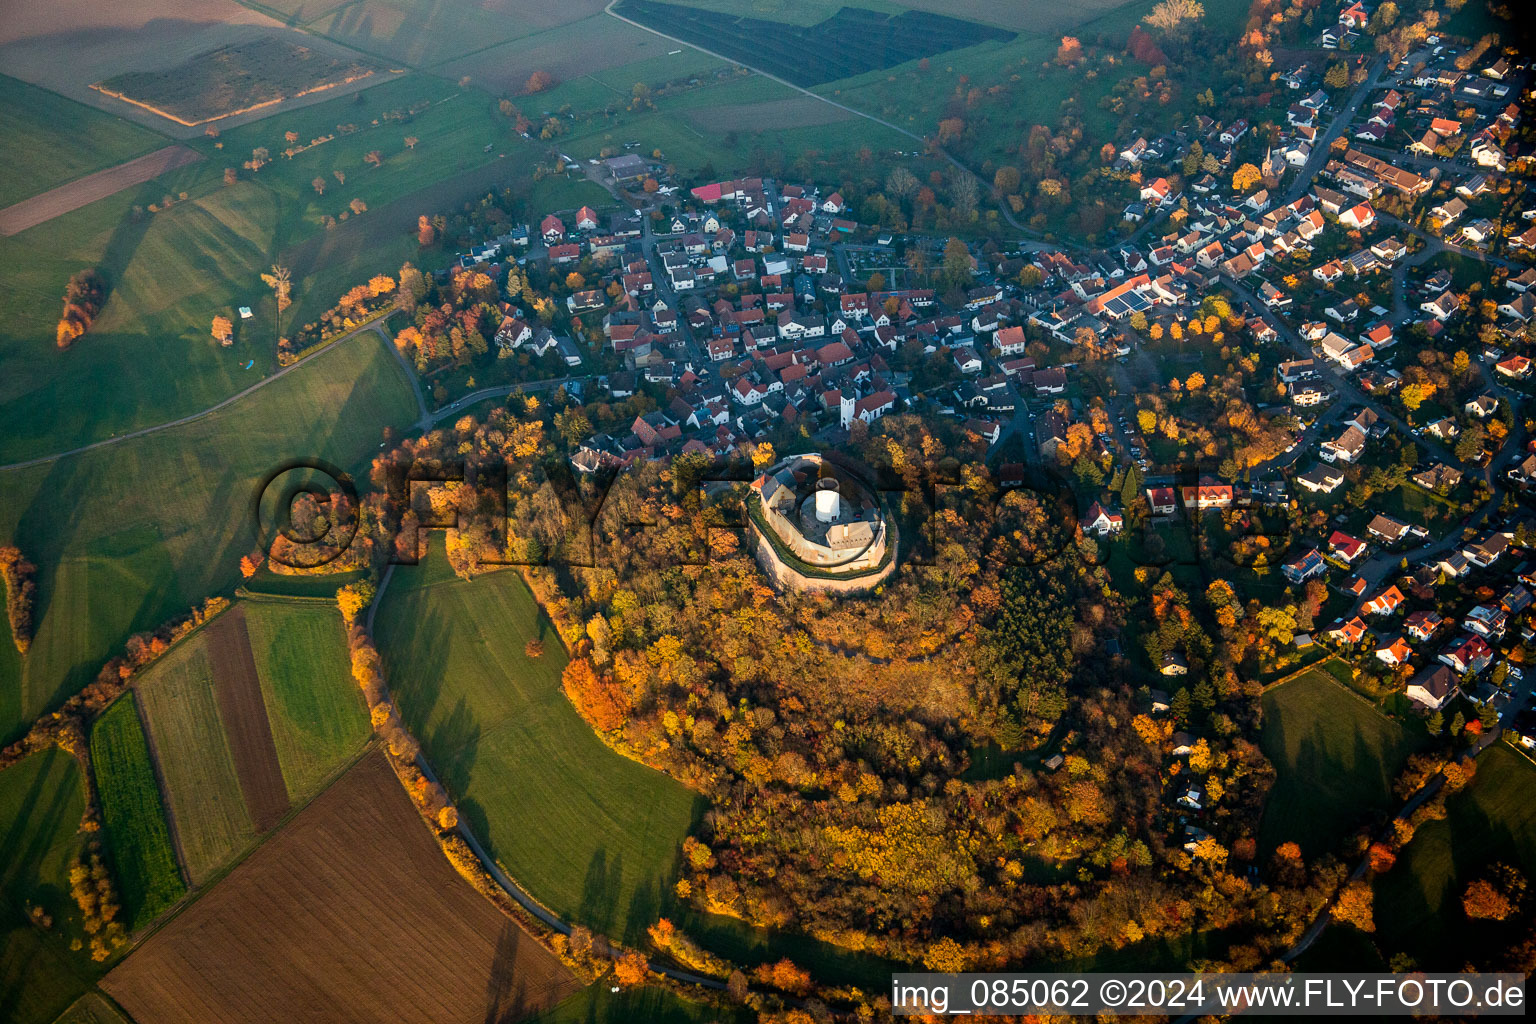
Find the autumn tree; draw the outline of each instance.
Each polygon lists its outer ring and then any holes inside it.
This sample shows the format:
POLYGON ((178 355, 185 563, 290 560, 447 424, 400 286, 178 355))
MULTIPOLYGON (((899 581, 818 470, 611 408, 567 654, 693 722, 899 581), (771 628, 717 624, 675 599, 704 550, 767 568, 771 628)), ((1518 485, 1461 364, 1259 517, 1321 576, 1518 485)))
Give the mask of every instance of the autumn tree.
POLYGON ((1333 919, 1352 926, 1363 932, 1373 932, 1375 928, 1373 913, 1373 891, 1369 884, 1363 881, 1356 880, 1348 883, 1338 897, 1332 910, 1333 919))
POLYGON ((338 588, 336 595, 337 604, 344 620, 349 625, 356 621, 358 616, 373 600, 376 588, 371 580, 364 579, 338 588))
POLYGON ((527 79, 524 86, 524 93, 531 94, 542 92, 553 86, 554 78, 549 72, 542 70, 536 70, 527 79))
POLYGON ((224 170, 223 179, 225 186, 231 186, 237 183, 238 179, 238 171, 233 167, 228 167, 224 170))
POLYGON ((754 971, 755 978, 760 984, 778 989, 793 995, 802 995, 810 991, 811 981, 809 972, 799 967, 786 957, 775 963, 766 963, 758 965, 754 971))
POLYGON ((1261 180, 1261 174, 1258 168, 1250 163, 1243 163, 1234 173, 1232 181, 1234 190, 1240 192, 1246 191, 1261 180))
POLYGON ((1515 914, 1525 893, 1526 881, 1514 868, 1504 864, 1495 864, 1491 870, 1489 877, 1476 879, 1467 886, 1462 899, 1463 910, 1469 918, 1486 920, 1503 921, 1515 914))
POLYGON ((615 982, 624 987, 634 987, 644 985, 649 975, 649 967, 643 954, 634 950, 627 950, 615 962, 613 971, 615 982))
POLYGON ((349 208, 353 214, 359 215, 367 210, 367 204, 360 198, 355 198, 349 202, 349 208))
POLYGON ((381 166, 382 162, 382 153, 378 150, 371 150, 365 156, 365 162, 376 167, 381 166))
POLYGON ((1147 24, 1166 33, 1172 33, 1188 22, 1197 20, 1205 15, 1204 6, 1196 0, 1161 0, 1142 20, 1147 24))
POLYGON ((968 171, 955 170, 950 177, 950 197, 957 217, 962 220, 970 220, 976 212, 979 198, 979 188, 978 179, 968 171))
POLYGON ((410 135, 406 135, 403 140, 404 144, 408 150, 414 150, 419 142, 418 136, 410 135))
POLYGON ((887 175, 885 191, 899 202, 909 200, 916 192, 919 186, 918 180, 907 168, 897 166, 887 175))
POLYGON ((317 176, 311 182, 312 187, 317 194, 323 196, 326 188, 326 182, 323 176, 317 176))
POLYGON ((221 315, 215 315, 212 320, 211 333, 213 338, 225 345, 232 343, 233 339, 233 325, 228 317, 221 315))
POLYGON ((971 280, 973 262, 968 248, 962 240, 952 236, 945 245, 942 266, 942 273, 949 287, 957 288, 968 286, 971 280))
POLYGON ((1064 66, 1070 65, 1083 60, 1084 55, 1081 43, 1075 36, 1063 35, 1055 57, 1057 63, 1064 66))
POLYGON ((100 274, 94 269, 84 269, 73 274, 68 281, 63 298, 63 310, 56 329, 56 346, 61 349, 67 348, 90 328, 103 305, 105 293, 105 284, 100 274))
POLYGON ((33 610, 36 592, 35 577, 36 567, 23 556, 19 548, 13 545, 0 546, 0 574, 5 582, 7 615, 14 643, 21 654, 25 655, 29 649, 33 634, 33 610))
POLYGON ((239 567, 243 578, 249 579, 254 576, 261 566, 265 557, 258 551, 242 556, 239 567))

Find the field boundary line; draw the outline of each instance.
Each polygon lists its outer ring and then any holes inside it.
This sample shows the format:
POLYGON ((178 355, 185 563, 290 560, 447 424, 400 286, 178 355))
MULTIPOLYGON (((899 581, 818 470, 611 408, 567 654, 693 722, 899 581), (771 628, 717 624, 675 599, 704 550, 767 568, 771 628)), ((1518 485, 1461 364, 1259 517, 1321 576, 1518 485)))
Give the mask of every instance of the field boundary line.
MULTIPOLYGON (((680 45, 688 47, 732 65, 748 68, 752 72, 819 101, 844 110, 883 126, 928 147, 928 140, 910 131, 876 116, 838 102, 828 97, 820 95, 761 69, 661 31, 618 13, 614 9, 619 0, 609 0, 604 13, 634 27, 680 45)), ((938 149, 938 153, 959 169, 969 174, 975 173, 946 151, 938 149)))
POLYGON ((265 377, 244 389, 203 410, 180 418, 100 440, 65 451, 0 466, 0 473, 30 468, 88 452, 198 421, 221 411, 310 361, 334 349, 344 342, 364 333, 376 333, 387 348, 395 348, 378 321, 357 328, 326 345, 265 377))
POLYGON ((157 739, 154 735, 146 709, 138 698, 139 688, 137 678, 126 692, 134 694, 134 706, 145 738, 153 772, 160 794, 162 807, 170 835, 173 850, 185 889, 190 892, 192 887, 190 866, 183 845, 181 833, 171 801, 169 788, 165 781, 157 739))

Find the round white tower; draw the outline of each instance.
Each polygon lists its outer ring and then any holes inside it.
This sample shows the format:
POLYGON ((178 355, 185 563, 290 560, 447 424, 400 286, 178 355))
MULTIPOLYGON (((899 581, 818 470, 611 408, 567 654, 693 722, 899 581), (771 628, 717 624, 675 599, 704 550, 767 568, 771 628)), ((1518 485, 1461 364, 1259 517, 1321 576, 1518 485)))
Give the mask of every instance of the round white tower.
POLYGON ((832 478, 823 478, 817 482, 817 489, 815 495, 816 518, 822 522, 834 522, 840 518, 840 505, 841 501, 837 481, 832 478))

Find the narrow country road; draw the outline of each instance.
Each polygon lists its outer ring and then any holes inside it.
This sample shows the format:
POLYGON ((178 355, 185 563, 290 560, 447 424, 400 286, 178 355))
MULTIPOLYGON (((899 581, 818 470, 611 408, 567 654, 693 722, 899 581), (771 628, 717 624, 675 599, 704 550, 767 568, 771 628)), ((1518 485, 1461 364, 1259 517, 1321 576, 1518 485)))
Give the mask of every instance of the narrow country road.
MULTIPOLYGON (((461 820, 456 830, 498 885, 523 908, 547 926, 564 935, 570 935, 572 927, 535 899, 509 876, 481 844, 470 828, 461 820)), ((726 989, 725 983, 717 979, 699 975, 651 960, 648 965, 652 971, 681 982, 719 990, 726 989)), ((366 620, 366 632, 373 637, 375 616, 391 580, 395 566, 391 563, 387 566, 368 609, 366 620)), ((616 960, 620 951, 613 948, 601 934, 594 934, 594 948, 616 960)), ((423 753, 417 755, 416 766, 432 783, 441 784, 423 753)))

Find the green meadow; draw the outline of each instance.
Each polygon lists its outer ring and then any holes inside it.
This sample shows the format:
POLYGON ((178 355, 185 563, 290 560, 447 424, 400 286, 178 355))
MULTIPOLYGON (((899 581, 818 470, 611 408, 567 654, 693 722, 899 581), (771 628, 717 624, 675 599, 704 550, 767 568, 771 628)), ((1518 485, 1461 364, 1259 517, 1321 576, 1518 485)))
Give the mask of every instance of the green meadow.
POLYGON ((466 582, 442 575, 443 554, 440 542, 422 566, 396 569, 375 624, 393 697, 427 758, 456 801, 462 817, 513 878, 561 917, 635 942, 671 894, 681 843, 701 807, 699 799, 678 783, 606 748, 566 699, 559 679, 566 660, 559 640, 519 575, 507 570, 466 582), (543 657, 529 658, 523 651, 528 640, 543 639, 543 657))
POLYGON ((170 144, 170 140, 146 128, 21 81, 0 74, 0 139, 4 139, 10 157, 0 165, 0 208, 8 205, 170 144))
POLYGON ((154 746, 176 834, 187 863, 191 884, 200 885, 254 840, 256 835, 241 791, 225 729, 219 715, 206 632, 200 631, 177 645, 145 672, 134 685, 154 746))
POLYGON ((1467 789, 1447 799, 1445 819, 1428 822, 1419 828, 1391 871, 1375 879, 1376 941, 1386 955, 1406 951, 1423 969, 1458 970, 1468 961, 1485 968, 1500 963, 1509 947, 1521 941, 1521 922, 1474 921, 1466 916, 1460 901, 1467 885, 1497 863, 1509 864, 1529 878, 1536 861, 1536 806, 1529 797, 1536 784, 1536 765, 1524 754, 1504 744, 1496 744, 1477 757, 1477 774, 1467 789))
POLYGON ((131 633, 160 625, 208 595, 232 589, 239 577, 237 562, 258 540, 251 506, 261 480, 293 458, 318 457, 358 473, 377 450, 383 426, 403 427, 415 419, 415 406, 401 368, 376 334, 369 332, 339 344, 253 394, 199 420, 118 444, 24 469, 0 472, 0 487, 9 499, 0 505, 0 537, 18 544, 39 567, 36 638, 26 659, 0 659, 0 735, 15 737, 39 712, 83 687, 131 633))
MULTIPOLYGON (((514 136, 491 96, 414 74, 386 82, 356 95, 320 103, 187 143, 207 159, 76 210, 0 242, 0 357, 9 371, 0 378, 0 465, 45 455, 199 411, 273 373, 279 332, 274 301, 259 276, 275 263, 294 263, 294 305, 281 326, 322 313, 346 290, 377 273, 395 274, 405 258, 422 259, 411 235, 417 214, 439 212, 463 190, 448 187, 464 174, 500 162, 505 185, 526 181, 533 148, 514 136), (61 294, 73 272, 97 267, 109 285, 107 301, 91 331, 62 353, 53 345, 61 294), (369 219, 367 243, 323 247, 323 259, 307 258, 327 233, 323 218, 369 219), (224 349, 209 335, 213 315, 227 315, 237 324, 235 345, 224 349), (306 143, 328 133, 335 137, 290 159, 282 156, 289 130, 306 143), (258 147, 268 149, 272 161, 255 174, 241 167, 258 147), (225 168, 237 169, 237 184, 223 184, 225 168), (348 210, 354 198, 368 207, 360 216, 348 210), (240 305, 253 308, 252 320, 237 317, 240 305), (312 186, 316 177, 326 182, 323 195, 312 186), (406 210, 396 201, 415 197, 406 210), (377 167, 365 159, 377 150, 377 167)), ((26 130, 0 122, 0 143, 31 139, 26 130)), ((73 133, 60 129, 55 142, 71 143, 73 133)), ((436 249, 424 258, 433 264, 447 259, 436 249)))
POLYGON ((242 605, 280 765, 290 798, 296 805, 310 798, 367 743, 373 732, 361 693, 351 677, 341 615, 332 602, 249 600, 242 605))
POLYGON ((1276 769, 1276 779, 1268 797, 1260 829, 1260 848, 1264 856, 1284 841, 1297 841, 1307 858, 1334 849, 1340 839, 1375 816, 1396 808, 1392 784, 1410 754, 1423 745, 1422 730, 1410 732, 1316 668, 1267 692, 1263 699, 1264 723, 1259 743, 1276 769))
POLYGON ((122 906, 123 919, 130 932, 146 926, 185 894, 186 887, 178 867, 154 769, 132 692, 112 704, 94 723, 90 739, 91 759, 101 803, 103 832, 122 906))
POLYGON ((71 939, 83 937, 80 918, 70 894, 69 871, 84 842, 78 830, 85 807, 83 779, 75 759, 55 747, 32 755, 0 773, 0 1019, 25 1024, 48 1024, 93 982, 99 972, 87 953, 69 950, 71 939), (52 926, 44 929, 27 918, 28 907, 39 907, 52 918, 52 926))

